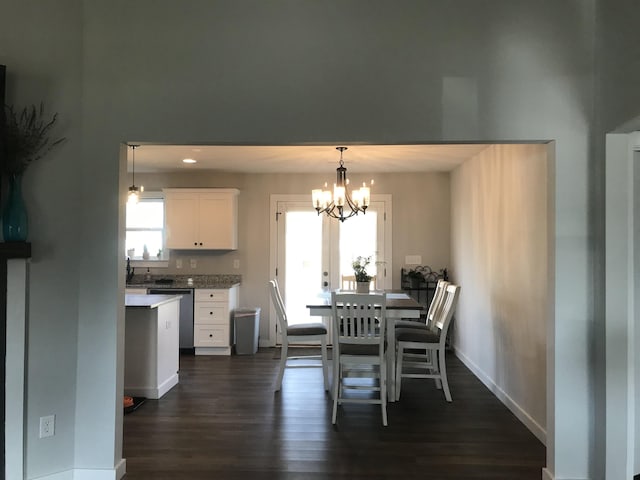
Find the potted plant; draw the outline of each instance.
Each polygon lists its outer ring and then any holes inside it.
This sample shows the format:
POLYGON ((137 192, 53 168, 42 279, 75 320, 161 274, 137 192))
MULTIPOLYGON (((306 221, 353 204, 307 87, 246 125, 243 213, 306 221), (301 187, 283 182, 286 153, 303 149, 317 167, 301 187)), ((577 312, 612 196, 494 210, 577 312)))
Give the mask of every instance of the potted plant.
POLYGON ((44 106, 41 102, 39 108, 34 105, 26 107, 19 111, 8 105, 4 105, 4 160, 1 166, 2 174, 8 177, 9 187, 7 202, 2 214, 3 226, 3 237, 6 242, 26 241, 27 235, 28 221, 26 207, 22 198, 21 185, 23 174, 31 163, 41 158, 57 145, 64 141, 64 138, 52 139, 51 130, 57 121, 57 113, 50 117, 45 115, 44 106))
POLYGON ((357 283, 356 288, 356 293, 368 293, 370 288, 370 284, 372 276, 368 274, 367 269, 371 262, 371 256, 366 257, 358 256, 352 263, 352 267, 354 271, 354 275, 357 283))

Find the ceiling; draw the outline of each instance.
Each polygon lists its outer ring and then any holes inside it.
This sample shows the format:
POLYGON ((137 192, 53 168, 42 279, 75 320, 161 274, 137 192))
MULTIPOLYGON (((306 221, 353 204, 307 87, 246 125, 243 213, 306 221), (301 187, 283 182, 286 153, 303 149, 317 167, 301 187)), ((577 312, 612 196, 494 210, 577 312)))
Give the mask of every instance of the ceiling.
MULTIPOLYGON (((231 145, 148 145, 140 144, 135 150, 135 172, 183 172, 193 170, 213 170, 231 172, 256 173, 326 173, 329 168, 337 167, 340 156, 334 145, 289 145, 285 146, 231 145), (197 160, 196 164, 186 164, 181 161, 186 158, 197 160)), ((392 172, 396 173, 407 172, 449 171, 488 147, 488 144, 457 143, 453 144, 371 145, 349 145, 343 156, 345 166, 352 172, 392 172)), ((132 168, 132 149, 129 149, 128 171, 132 168)))

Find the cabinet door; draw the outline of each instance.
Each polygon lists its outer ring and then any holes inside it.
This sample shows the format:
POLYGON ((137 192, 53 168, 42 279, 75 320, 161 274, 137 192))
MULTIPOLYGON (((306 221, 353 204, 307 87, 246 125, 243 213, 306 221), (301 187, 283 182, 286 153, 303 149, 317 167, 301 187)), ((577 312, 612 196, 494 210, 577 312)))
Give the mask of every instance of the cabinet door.
POLYGON ((232 250, 237 249, 237 195, 225 193, 205 193, 200 195, 200 199, 198 219, 199 227, 199 242, 202 242, 202 248, 209 249, 225 249, 232 250))
POLYGON ((166 194, 165 202, 166 224, 166 244, 167 248, 180 249, 191 249, 202 248, 199 244, 197 227, 198 213, 198 195, 193 193, 175 193, 166 194))

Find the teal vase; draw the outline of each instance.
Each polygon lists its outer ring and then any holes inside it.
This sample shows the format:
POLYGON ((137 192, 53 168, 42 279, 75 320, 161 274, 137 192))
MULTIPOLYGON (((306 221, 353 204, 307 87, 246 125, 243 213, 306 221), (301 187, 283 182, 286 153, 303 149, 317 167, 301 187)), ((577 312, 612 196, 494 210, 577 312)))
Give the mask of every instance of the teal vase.
POLYGON ((28 232, 28 220, 26 206, 22 194, 22 174, 10 174, 9 179, 9 188, 7 200, 2 216, 3 230, 3 237, 5 242, 22 242, 26 241, 28 232))

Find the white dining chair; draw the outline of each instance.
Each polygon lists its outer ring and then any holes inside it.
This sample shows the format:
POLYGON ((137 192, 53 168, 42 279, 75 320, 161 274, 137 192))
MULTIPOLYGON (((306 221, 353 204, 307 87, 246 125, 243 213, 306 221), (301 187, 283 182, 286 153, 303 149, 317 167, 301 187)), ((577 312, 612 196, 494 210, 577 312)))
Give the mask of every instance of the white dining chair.
POLYGON ((387 416, 386 405, 387 401, 386 380, 385 336, 386 320, 386 295, 378 295, 332 292, 333 342, 333 399, 332 424, 336 423, 338 405, 352 403, 381 404, 382 424, 387 427, 387 416), (348 390, 367 390, 373 394, 369 397, 349 395, 348 390), (352 382, 353 378, 369 377, 374 380, 370 382, 352 382))
POLYGON ((341 278, 341 290, 344 291, 355 291, 356 289, 357 284, 356 280, 355 275, 342 275, 341 278))
POLYGON ((447 286, 449 282, 441 279, 436 283, 435 291, 424 319, 426 321, 404 320, 396 320, 395 324, 395 328, 416 328, 424 330, 430 329, 437 313, 442 307, 442 303, 447 286))
POLYGON ((444 390, 445 397, 448 402, 452 401, 447 375, 445 358, 446 336, 459 296, 460 287, 450 283, 445 290, 441 308, 435 314, 432 325, 427 329, 405 328, 396 328, 395 335, 397 356, 396 361, 395 392, 397 401, 400 397, 402 378, 430 378, 435 379, 437 387, 444 390))
POLYGON ((281 389, 285 368, 322 368, 325 390, 329 392, 327 345, 327 327, 321 322, 290 324, 277 280, 269 280, 269 286, 271 298, 277 316, 282 338, 280 366, 276 382, 276 392, 281 389), (297 342, 305 342, 311 340, 321 341, 321 355, 305 355, 289 356, 289 344, 297 342))
MULTIPOLYGON (((355 275, 341 275, 341 290, 347 292, 351 291, 355 292, 357 288, 357 283, 355 275)), ((375 275, 371 277, 370 286, 370 290, 377 290, 377 276, 375 275)))

